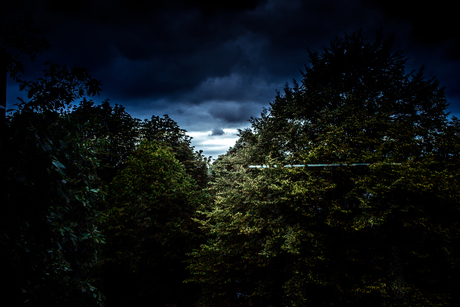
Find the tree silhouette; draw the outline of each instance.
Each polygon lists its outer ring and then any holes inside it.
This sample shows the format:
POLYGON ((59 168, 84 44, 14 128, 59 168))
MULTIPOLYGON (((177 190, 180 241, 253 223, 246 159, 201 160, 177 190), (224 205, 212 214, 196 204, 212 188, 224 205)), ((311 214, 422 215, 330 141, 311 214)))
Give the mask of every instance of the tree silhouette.
POLYGON ((458 149, 459 143, 458 119, 448 120, 444 92, 435 79, 425 80, 422 71, 406 74, 403 54, 392 50, 392 38, 378 33, 375 42, 370 42, 360 33, 333 40, 321 53, 310 52, 310 65, 306 67, 301 84, 286 87, 260 116, 251 120, 252 128, 240 132, 238 145, 217 161, 211 190, 215 202, 202 211, 201 223, 205 233, 209 234, 207 243, 193 253, 190 268, 195 277, 191 280, 205 284, 202 306, 265 306, 271 304, 293 306, 322 305, 355 306, 446 306, 455 304, 459 282, 458 220, 460 203, 458 149), (368 163, 360 166, 248 169, 249 164, 283 164, 339 164, 368 163))
POLYGON ((8 118, 4 136, 0 144, 0 167, 2 174, 0 185, 3 189, 1 196, 2 212, 0 220, 1 263, 5 278, 9 281, 7 286, 1 289, 12 304, 86 306, 102 304, 102 296, 94 286, 90 272, 97 260, 98 252, 103 240, 97 228, 99 223, 99 213, 95 205, 100 195, 97 186, 96 161, 91 150, 80 138, 81 128, 64 115, 72 102, 99 91, 98 83, 86 73, 80 74, 80 69, 72 70, 59 66, 51 65, 42 78, 36 81, 22 83, 23 88, 28 92, 30 100, 21 102, 15 112, 8 118))

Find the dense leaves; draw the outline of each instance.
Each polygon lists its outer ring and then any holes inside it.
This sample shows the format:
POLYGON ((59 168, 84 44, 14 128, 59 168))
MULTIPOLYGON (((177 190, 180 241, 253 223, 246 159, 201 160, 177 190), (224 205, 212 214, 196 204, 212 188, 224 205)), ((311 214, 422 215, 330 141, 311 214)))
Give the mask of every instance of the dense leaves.
POLYGON ((378 33, 375 42, 370 43, 359 33, 335 40, 321 53, 312 53, 301 83, 285 89, 261 116, 251 120, 252 128, 240 132, 240 142, 216 163, 214 179, 210 188, 215 202, 201 211, 200 224, 209 237, 207 243, 193 253, 190 268, 194 276, 193 280, 204 284, 203 306, 323 306, 451 306, 458 298, 456 289, 459 285, 459 209, 458 119, 448 120, 446 112, 447 103, 442 90, 435 79, 425 80, 422 71, 407 74, 401 53, 392 51, 392 39, 378 33), (248 169, 250 164, 265 164, 273 166, 267 169, 248 169), (302 168, 282 167, 292 164, 308 165, 302 168), (334 164, 343 166, 307 166, 311 164, 334 164))
POLYGON ((162 135, 161 144, 148 139, 141 131, 141 121, 133 118, 119 105, 112 106, 106 101, 97 106, 85 96, 92 86, 89 76, 73 76, 74 70, 53 66, 42 80, 25 83, 31 100, 19 104, 18 109, 8 120, 1 144, 2 164, 2 204, 3 212, 0 225, 2 271, 10 282, 4 291, 14 304, 82 306, 110 304, 155 301, 159 304, 178 303, 191 305, 198 292, 195 286, 182 284, 187 275, 184 262, 186 255, 200 238, 198 230, 192 219, 197 205, 204 200, 196 181, 187 174, 187 170, 198 178, 206 171, 206 160, 190 146, 190 140, 174 121, 168 119, 159 129, 169 129, 172 124, 178 129, 162 135), (188 158, 189 170, 176 160, 175 156, 188 158), (71 104, 81 98, 79 105, 72 108, 71 104), (105 233, 98 232, 103 220, 105 233), (62 84, 55 86, 56 78, 62 79, 62 84))
POLYGON ((44 77, 34 81, 20 81, 20 89, 28 91, 28 98, 31 100, 27 103, 27 107, 40 112, 55 111, 63 111, 69 108, 71 103, 80 98, 86 95, 91 96, 99 95, 101 82, 91 77, 88 70, 81 67, 73 67, 69 70, 67 67, 52 63, 46 63, 48 67, 44 72, 44 77))
POLYGON ((108 211, 106 215, 104 230, 107 240, 105 250, 104 271, 106 275, 104 289, 108 298, 108 303, 115 305, 124 304, 165 306, 167 304, 191 305, 194 294, 189 292, 194 286, 182 284, 187 274, 184 262, 186 254, 198 243, 197 228, 192 218, 200 200, 200 192, 184 168, 167 148, 159 143, 144 141, 128 160, 124 169, 119 173, 110 186, 108 202, 108 211))
POLYGON ((271 105, 270 114, 263 113, 261 117, 252 120, 253 128, 257 133, 260 150, 290 161, 306 161, 311 163, 404 161, 408 158, 426 154, 433 149, 436 135, 446 122, 445 110, 447 105, 443 90, 436 80, 424 80, 423 69, 416 73, 405 74, 405 62, 400 52, 392 52, 392 39, 378 34, 375 43, 367 42, 362 35, 356 34, 343 39, 337 39, 331 42, 331 46, 322 53, 310 53, 310 66, 306 67, 301 85, 295 83, 293 88, 286 86, 284 96, 278 95, 271 105))
MULTIPOLYGON (((98 106, 88 98, 99 93, 100 82, 90 77, 88 70, 49 64, 42 79, 21 82, 21 88, 30 95, 7 120, 0 144, 1 195, 0 236, 1 269, 7 282, 4 298, 16 305, 65 306, 119 305, 192 306, 197 299, 202 306, 450 306, 459 301, 460 269, 459 227, 460 213, 460 121, 456 118, 447 118, 444 92, 435 79, 425 79, 422 71, 406 73, 403 55, 392 50, 392 39, 378 33, 374 42, 369 42, 359 33, 335 40, 320 53, 312 52, 301 82, 288 86, 259 117, 251 119, 252 127, 240 132, 240 140, 214 163, 212 181, 205 175, 209 160, 191 147, 191 138, 167 115, 142 121, 131 117, 121 105, 111 106, 107 100, 98 106), (271 166, 259 169, 248 167, 255 164, 271 166)), ((9 68, 17 79, 18 69, 9 68)))
MULTIPOLYGON (((5 279, 8 280, 7 290, 8 296, 15 304, 70 306, 102 304, 102 296, 94 286, 89 273, 91 267, 96 263, 100 246, 103 240, 98 228, 99 212, 94 208, 99 195, 97 189, 96 162, 91 152, 78 137, 77 127, 55 109, 56 104, 48 104, 41 95, 33 95, 30 103, 22 102, 9 121, 1 143, 1 170, 3 175, 0 183, 2 188, 1 201, 3 213, 1 219, 1 261, 5 279), (36 105, 41 106, 37 112, 36 105)), ((86 85, 81 79, 75 86, 84 90, 86 85)), ((74 98, 82 97, 78 93, 74 98)), ((42 80, 45 87, 46 80, 42 80)))
POLYGON ((191 137, 187 135, 185 130, 180 128, 176 122, 167 115, 161 117, 153 115, 150 120, 144 120, 141 125, 140 130, 140 137, 145 140, 162 142, 172 149, 175 155, 175 158, 185 166, 187 172, 198 184, 200 188, 205 188, 207 181, 207 167, 211 159, 203 156, 202 151, 196 153, 191 145, 191 137))
POLYGON ((120 298, 128 303, 155 300, 160 304, 178 302, 191 304, 197 292, 193 285, 182 285, 187 273, 182 262, 200 236, 191 219, 197 205, 202 200, 197 181, 204 187, 207 161, 200 153, 194 153, 188 136, 167 116, 152 129, 146 129, 150 121, 142 122, 131 117, 121 105, 111 106, 107 100, 97 106, 87 97, 99 93, 99 82, 91 78, 87 70, 50 64, 42 79, 22 83, 21 89, 28 91, 29 101, 21 101, 17 109, 7 120, 1 142, 2 195, 3 214, 0 223, 2 269, 10 282, 4 292, 17 304, 75 306, 103 305, 106 300, 110 304, 117 304, 120 298), (124 245, 117 230, 131 228, 137 231, 123 233, 131 244, 138 240, 137 248, 130 249, 131 245, 124 245), (104 220, 104 237, 98 230, 104 220), (153 137, 162 143, 147 143, 153 137), (123 280, 120 284, 114 286, 114 280, 123 280), (181 158, 186 166, 177 161, 175 157, 181 158), (141 216, 141 220, 129 220, 141 216), (121 283, 124 290, 119 292, 121 283))
POLYGON ((108 100, 103 101, 100 105, 95 105, 93 101, 87 99, 83 99, 78 106, 74 107, 68 115, 69 119, 76 125, 80 127, 80 135, 81 139, 93 152, 95 157, 98 161, 98 166, 97 173, 105 185, 109 184, 117 174, 117 172, 123 168, 124 161, 132 154, 140 140, 139 133, 140 120, 134 118, 128 114, 123 106, 115 104, 115 106, 110 105, 108 100))
POLYGON ((28 95, 27 101, 20 100, 16 110, 2 123, 0 146, 1 154, 2 214, 0 220, 0 249, 2 274, 8 284, 2 288, 3 297, 12 305, 53 306, 85 306, 109 304, 117 305, 121 302, 141 304, 154 301, 160 305, 178 303, 182 306, 191 305, 198 292, 195 286, 182 284, 187 275, 183 261, 201 236, 192 218, 197 205, 204 200, 200 191, 207 183, 206 171, 209 160, 203 157, 202 152, 195 152, 185 131, 166 115, 162 118, 155 116, 143 122, 130 116, 121 105, 111 106, 107 100, 97 106, 88 97, 99 94, 101 83, 91 77, 88 70, 80 67, 68 67, 48 62, 42 78, 30 81, 21 79, 22 64, 19 60, 22 55, 28 55, 32 59, 49 45, 37 37, 29 19, 21 23, 2 26, 0 32, 0 64, 28 95), (99 231, 102 220, 105 232, 105 238, 99 231), (136 245, 124 245, 123 237, 136 245), (119 229, 129 230, 120 236, 119 229))

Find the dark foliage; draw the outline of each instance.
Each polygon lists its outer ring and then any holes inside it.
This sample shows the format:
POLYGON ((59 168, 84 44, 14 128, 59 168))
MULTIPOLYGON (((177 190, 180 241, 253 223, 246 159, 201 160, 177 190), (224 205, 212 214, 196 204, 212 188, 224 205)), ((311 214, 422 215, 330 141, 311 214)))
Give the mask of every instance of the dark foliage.
POLYGON ((214 180, 210 187, 215 201, 202 211, 201 225, 208 237, 207 243, 194 253, 190 265, 194 281, 205 285, 201 306, 421 306, 452 306, 458 299, 459 273, 458 222, 460 210, 458 149, 460 145, 458 119, 447 120, 445 94, 435 79, 425 80, 422 71, 407 74, 401 53, 392 51, 392 39, 378 33, 375 42, 369 42, 359 33, 332 40, 330 46, 320 53, 310 53, 310 64, 306 69, 301 83, 286 88, 260 117, 251 119, 252 128, 240 132, 241 139, 214 167, 214 180), (293 164, 334 164, 340 166, 288 168, 282 166, 293 164), (278 165, 267 169, 248 169, 251 164, 278 165))

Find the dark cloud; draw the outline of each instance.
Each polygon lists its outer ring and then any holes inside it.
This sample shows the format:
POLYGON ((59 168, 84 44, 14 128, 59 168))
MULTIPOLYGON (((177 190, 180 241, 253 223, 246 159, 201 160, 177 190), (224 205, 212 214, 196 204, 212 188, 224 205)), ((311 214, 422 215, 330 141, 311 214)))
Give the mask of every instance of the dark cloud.
POLYGON ((217 127, 213 129, 211 135, 214 136, 220 136, 225 134, 225 133, 222 128, 217 127))
POLYGON ((228 123, 242 123, 247 121, 251 117, 253 113, 252 108, 250 104, 244 104, 237 102, 215 102, 208 110, 210 115, 214 118, 222 121, 228 123))
POLYGON ((434 2, 420 1, 409 1, 406 5, 402 5, 401 1, 389 0, 361 0, 363 4, 377 8, 385 15, 387 20, 398 23, 405 22, 411 25, 411 36, 420 43, 431 45, 437 45, 443 42, 448 42, 448 46, 444 50, 446 56, 450 59, 459 59, 460 55, 460 47, 459 43, 460 35, 458 29, 458 13, 454 2, 442 0, 434 2))
MULTIPOLYGON (((276 90, 282 90, 286 82, 301 78, 300 70, 307 64, 307 49, 320 52, 334 37, 360 30, 372 40, 377 29, 396 34, 395 49, 404 51, 404 55, 409 57, 407 64, 409 71, 425 65, 427 77, 436 76, 446 88, 451 112, 460 113, 460 93, 457 85, 460 71, 460 42, 456 24, 456 11, 451 2, 415 2, 411 5, 402 5, 400 1, 362 0, 291 0, 237 1, 225 0, 212 2, 201 0, 94 0, 45 1, 17 0, 5 2, 1 15, 2 20, 14 20, 31 13, 43 36, 49 40, 53 48, 37 57, 36 64, 26 64, 27 76, 37 78, 44 67, 39 64, 49 59, 60 64, 86 66, 103 84, 102 99, 109 97, 113 103, 123 104, 134 116, 146 118, 156 115, 168 114, 188 131, 206 131, 207 135, 217 127, 224 129, 247 126, 249 117, 257 115, 274 98, 276 90)), ((10 83, 9 97, 15 97, 14 84, 10 83)))

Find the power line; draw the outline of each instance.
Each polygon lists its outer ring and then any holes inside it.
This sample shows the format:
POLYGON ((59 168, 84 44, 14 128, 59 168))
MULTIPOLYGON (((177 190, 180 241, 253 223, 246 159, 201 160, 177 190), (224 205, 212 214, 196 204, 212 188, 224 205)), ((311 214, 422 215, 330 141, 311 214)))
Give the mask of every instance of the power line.
MULTIPOLYGON (((332 164, 303 164, 285 165, 281 167, 290 168, 311 167, 326 167, 353 166, 367 166, 375 164, 390 165, 400 165, 403 163, 336 163, 332 164)), ((279 167, 276 165, 249 165, 249 168, 274 168, 279 167)))

